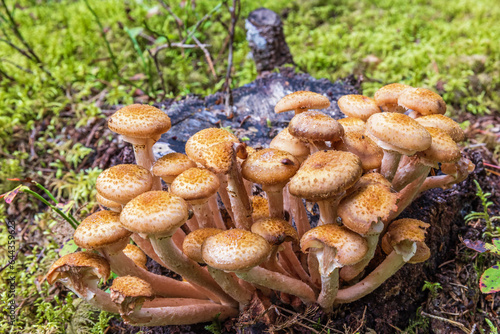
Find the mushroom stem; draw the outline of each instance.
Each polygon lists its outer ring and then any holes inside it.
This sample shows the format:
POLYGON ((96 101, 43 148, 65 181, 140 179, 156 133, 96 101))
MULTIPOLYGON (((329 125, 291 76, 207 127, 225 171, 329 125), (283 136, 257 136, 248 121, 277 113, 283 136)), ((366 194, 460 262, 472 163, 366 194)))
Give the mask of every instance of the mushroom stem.
POLYGON ((156 253, 171 270, 177 273, 187 280, 192 282, 206 289, 209 298, 215 301, 221 300, 220 301, 225 304, 234 306, 236 301, 227 295, 213 279, 208 272, 201 267, 195 262, 188 258, 172 241, 172 237, 162 237, 150 236, 151 243, 156 253))
MULTIPOLYGON (((170 269, 159 257, 154 250, 150 240, 143 238, 137 233, 133 233, 131 237, 132 239, 137 245, 146 255, 165 268, 170 269)), ((183 240, 185 236, 184 232, 179 228, 172 237, 173 241, 178 247, 182 247, 183 240)))
POLYGON ((426 178, 426 174, 421 174, 420 177, 415 180, 409 184, 403 189, 398 193, 397 210, 390 213, 388 218, 386 221, 390 222, 396 218, 413 200, 417 196, 422 185, 426 178))
POLYGON ((313 290, 305 283, 299 280, 259 267, 254 267, 249 270, 242 272, 236 272, 236 275, 240 278, 251 283, 261 285, 268 288, 293 295, 299 297, 305 304, 311 304, 315 302, 316 298, 313 290))
POLYGON ((233 211, 232 211, 230 198, 228 192, 228 177, 225 175, 221 173, 217 174, 220 182, 218 193, 224 206, 226 209, 230 217, 233 222, 233 224, 235 220, 233 211))
POLYGON ((411 157, 404 156, 400 161, 405 164, 397 171, 393 180, 392 181, 392 185, 395 190, 399 191, 423 174, 428 175, 431 167, 421 164, 420 160, 417 156, 411 157))
POLYGON ((290 213, 294 220, 299 240, 303 235, 303 234, 309 230, 310 226, 306 210, 301 198, 297 197, 291 195, 288 190, 288 185, 285 189, 284 196, 287 196, 289 200, 290 213))
POLYGON ((213 194, 209 199, 208 202, 209 208, 212 213, 212 214, 214 221, 215 227, 220 229, 225 230, 227 229, 220 212, 217 201, 217 194, 213 194))
POLYGON ((234 299, 240 304, 240 308, 246 307, 251 301, 253 292, 245 288, 239 283, 237 278, 231 273, 227 273, 221 270, 213 268, 208 265, 208 270, 210 274, 226 293, 234 299))
POLYGON ((378 244, 380 233, 373 233, 375 234, 362 235, 367 241, 368 249, 366 254, 364 258, 359 262, 353 265, 345 266, 340 270, 340 276, 343 280, 348 282, 352 280, 358 276, 367 266, 374 256, 378 244))
POLYGON ((320 211, 320 219, 317 226, 328 224, 336 224, 337 214, 337 208, 340 201, 344 194, 343 193, 336 196, 325 200, 317 201, 318 206, 320 211))
POLYGON ((249 230, 253 222, 251 212, 252 214, 252 208, 248 194, 247 194, 243 183, 243 179, 240 171, 236 164, 236 157, 233 155, 234 162, 228 175, 227 192, 228 190, 229 197, 234 218, 234 223, 237 228, 249 230))
POLYGON ((358 300, 372 292, 398 271, 405 263, 402 256, 393 251, 386 258, 377 268, 361 281, 350 287, 339 290, 335 300, 335 304, 349 303, 358 300))
POLYGON ((194 213, 194 215, 189 219, 185 223, 191 232, 196 230, 200 228, 200 225, 198 221, 194 207, 191 204, 191 208, 194 213))
MULTIPOLYGON (((145 168, 151 172, 155 160, 154 155, 152 148, 155 142, 152 138, 142 140, 123 136, 124 141, 132 143, 135 157, 137 165, 145 168)), ((151 190, 162 190, 162 186, 160 177, 153 175, 153 185, 151 190)))
POLYGON ((99 309, 107 312, 119 314, 118 308, 114 302, 110 298, 109 294, 101 290, 97 286, 97 281, 93 281, 89 282, 84 280, 80 283, 81 287, 78 289, 71 284, 68 284, 70 280, 62 278, 58 280, 62 283, 69 289, 75 293, 78 297, 84 300, 91 305, 99 309))
POLYGON ((199 225, 199 228, 212 228, 216 227, 214 221, 213 217, 214 215, 211 210, 207 201, 206 201, 202 203, 191 203, 192 208, 199 225))
POLYGON ((322 307, 325 312, 328 313, 332 312, 335 298, 336 298, 339 287, 339 268, 335 268, 329 276, 321 276, 321 284, 322 288, 317 300, 318 304, 322 307))
POLYGON ((381 171, 380 173, 391 183, 396 173, 401 157, 401 153, 395 151, 389 150, 384 149, 384 155, 382 161, 381 167, 381 171))
POLYGON ((314 285, 320 287, 321 285, 321 278, 319 272, 319 264, 316 256, 311 252, 310 251, 307 255, 307 261, 310 278, 314 285))
POLYGON ((232 307, 218 304, 197 304, 193 305, 186 305, 169 307, 149 308, 144 308, 129 315, 122 318, 130 325, 145 326, 187 325, 203 322, 208 322, 212 321, 216 318, 219 320, 224 320, 230 317, 237 317, 238 313, 238 310, 232 307))
POLYGON ((292 274, 296 274, 303 282, 305 282, 311 286, 311 288, 315 289, 317 288, 309 276, 305 271, 301 263, 293 250, 290 242, 285 242, 287 243, 283 243, 284 248, 282 252, 280 253, 280 257, 284 260, 288 267, 292 270, 292 274))
POLYGON ((268 186, 262 185, 263 189, 266 193, 268 200, 269 209, 270 217, 275 218, 283 219, 284 215, 284 211, 283 209, 284 205, 283 192, 283 186, 280 185, 276 186, 268 186))

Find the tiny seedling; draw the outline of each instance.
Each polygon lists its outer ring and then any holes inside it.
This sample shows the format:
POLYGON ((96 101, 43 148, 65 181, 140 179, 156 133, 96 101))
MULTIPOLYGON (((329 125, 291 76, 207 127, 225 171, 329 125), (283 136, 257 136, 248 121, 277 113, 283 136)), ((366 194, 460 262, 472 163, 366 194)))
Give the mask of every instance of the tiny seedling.
MULTIPOLYGON (((498 292, 500 291, 500 267, 498 261, 497 264, 489 268, 481 275, 480 282, 480 291, 486 294, 498 292)), ((464 240, 464 244, 469 248, 482 253, 488 252, 500 256, 500 238, 496 238, 492 240, 492 243, 487 243, 483 241, 479 240, 475 241, 467 240, 469 239, 464 240)))
POLYGON ((430 293, 433 298, 434 298, 437 296, 438 290, 442 290, 442 288, 441 284, 437 282, 435 283, 427 281, 425 281, 424 286, 423 284, 422 291, 430 290, 429 291, 430 293))
POLYGON ((490 216, 488 209, 494 203, 487 199, 492 195, 489 192, 485 193, 480 186, 478 181, 474 179, 477 189, 476 195, 480 198, 482 204, 483 212, 477 212, 473 211, 465 216, 465 223, 469 222, 473 220, 484 220, 486 226, 484 236, 495 237, 500 237, 500 227, 496 227, 493 225, 493 221, 500 220, 500 216, 490 216))

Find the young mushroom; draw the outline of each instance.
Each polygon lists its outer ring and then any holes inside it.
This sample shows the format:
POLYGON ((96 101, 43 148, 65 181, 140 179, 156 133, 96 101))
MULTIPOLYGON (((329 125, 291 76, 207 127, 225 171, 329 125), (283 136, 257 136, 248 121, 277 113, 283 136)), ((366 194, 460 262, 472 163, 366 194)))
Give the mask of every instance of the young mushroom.
POLYGON ((408 111, 410 117, 415 118, 422 116, 434 114, 444 114, 446 111, 446 104, 440 95, 428 89, 422 88, 410 88, 403 91, 398 98, 398 105, 402 107, 408 111))
POLYGON ((295 115, 302 113, 311 109, 324 109, 330 107, 330 102, 328 98, 320 94, 308 91, 298 91, 287 95, 280 100, 276 105, 274 109, 276 113, 286 112, 287 111, 295 111, 295 115))
POLYGON ((411 86, 403 84, 397 83, 393 83, 384 86, 375 92, 374 98, 378 106, 385 112, 391 112, 403 113, 407 110, 398 104, 398 99, 402 92, 409 88, 413 88, 411 86))
POLYGON ((382 112, 374 99, 361 95, 353 95, 345 95, 339 98, 338 103, 339 108, 346 116, 358 118, 364 121, 366 121, 371 115, 382 112))
POLYGON ((196 167, 196 163, 190 159, 187 155, 181 153, 173 152, 165 155, 159 159, 154 163, 152 171, 153 175, 160 177, 167 185, 169 187, 175 178, 180 174, 190 168, 196 167))

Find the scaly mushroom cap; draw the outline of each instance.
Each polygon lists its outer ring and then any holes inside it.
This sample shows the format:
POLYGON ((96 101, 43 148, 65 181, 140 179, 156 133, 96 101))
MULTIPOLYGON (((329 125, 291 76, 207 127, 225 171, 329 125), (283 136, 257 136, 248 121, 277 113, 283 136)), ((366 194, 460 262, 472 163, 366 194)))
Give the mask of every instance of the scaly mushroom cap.
POLYGON ((171 126, 170 119, 166 113, 155 107, 148 105, 133 104, 120 109, 111 116, 108 120, 108 126, 111 131, 132 138, 151 138, 157 141, 161 135, 169 130, 171 126))
POLYGON ((54 284, 57 280, 61 280, 66 286, 80 295, 87 296, 87 292, 84 283, 96 286, 99 280, 106 282, 110 275, 110 266, 108 262, 104 257, 89 251, 85 252, 78 252, 66 255, 56 260, 49 270, 45 278, 49 284, 54 284))
POLYGON ((112 201, 102 196, 101 194, 97 193, 96 196, 96 201, 101 205, 108 208, 113 211, 120 212, 122 208, 122 204, 118 203, 119 202, 112 201))
POLYGON ((357 132, 363 134, 365 133, 366 125, 365 121, 355 117, 345 117, 347 118, 339 119, 338 121, 342 126, 344 128, 344 132, 357 132))
POLYGON ((287 152, 291 154, 299 159, 307 157, 309 155, 310 151, 309 147, 302 141, 296 137, 292 136, 287 127, 277 134, 272 140, 270 144, 270 148, 276 149, 287 152))
POLYGON ((333 118, 319 111, 308 111, 295 115, 290 122, 288 128, 291 135, 303 140, 318 141, 329 141, 334 142, 340 140, 344 133, 343 127, 333 118))
POLYGON ((361 159, 363 171, 367 171, 373 169, 379 168, 381 165, 383 157, 383 150, 369 137, 363 134, 358 132, 346 131, 344 135, 342 140, 335 144, 335 149, 343 151, 347 151, 357 155, 361 159))
POLYGON ((435 114, 431 115, 428 115, 417 118, 416 121, 426 128, 431 127, 438 128, 444 131, 456 142, 460 142, 464 140, 465 134, 458 123, 452 120, 452 119, 440 114, 435 114))
POLYGON ((271 247, 265 239, 258 235, 245 230, 237 229, 231 229, 207 238, 202 246, 202 258, 208 265, 219 270, 232 271, 245 271, 257 266, 266 260, 271 251, 271 247))
POLYGON ((196 163, 190 159, 187 155, 180 153, 175 152, 167 154, 159 159, 154 163, 152 171, 155 176, 161 177, 164 181, 168 183, 172 183, 175 178, 180 174, 190 168, 196 167, 196 163))
POLYGON ((386 112, 375 114, 369 118, 366 124, 366 134, 370 136, 380 147, 386 150, 398 151, 403 154, 411 156, 418 151, 422 151, 429 148, 432 142, 431 136, 425 128, 409 116, 402 114, 386 112))
POLYGON ((444 114, 446 111, 446 104, 440 95, 428 89, 422 88, 411 88, 402 92, 398 100, 398 104, 404 108, 413 110, 417 112, 422 115, 439 114, 444 114))
POLYGON ((271 245, 279 245, 285 242, 291 241, 292 242, 298 242, 298 234, 296 230, 286 221, 281 219, 275 218, 263 218, 254 223, 251 227, 251 232, 252 232, 261 236, 271 245))
POLYGON ((82 221, 75 231, 73 236, 75 244, 84 249, 97 249, 108 246, 118 244, 117 248, 121 250, 126 247, 127 244, 132 233, 121 226, 120 221, 120 213, 109 211, 99 211, 89 216, 82 221))
POLYGON ((325 225, 318 226, 306 232, 300 240, 300 247, 302 252, 306 253, 312 248, 321 249, 327 246, 336 249, 336 260, 341 266, 352 265, 360 261, 365 255, 368 250, 368 246, 366 240, 356 233, 351 231, 345 227, 332 224, 327 224, 325 225))
POLYGON ((124 205, 137 196, 147 191, 151 190, 153 182, 153 178, 150 172, 143 167, 132 164, 120 164, 105 170, 97 177, 96 186, 97 191, 104 197, 107 199, 124 205))
MULTIPOLYGON (((424 262, 428 259, 430 258, 431 253, 429 247, 423 242, 416 242, 416 251, 415 253, 408 262, 408 263, 413 264, 424 262)), ((382 250, 383 250, 385 254, 390 254, 394 249, 389 243, 388 239, 384 235, 384 239, 383 237, 381 243, 382 250)))
POLYGON ((393 187, 392 186, 391 182, 388 181, 382 174, 374 172, 370 173, 366 173, 361 177, 356 185, 356 187, 366 186, 367 185, 376 182, 374 183, 379 183, 388 187, 389 188, 393 187))
POLYGON ((339 98, 338 103, 339 108, 346 116, 351 117, 355 117, 365 121, 372 115, 376 113, 380 113, 381 111, 375 100, 365 96, 361 95, 356 95, 352 94, 350 95, 345 95, 339 98))
POLYGON ((432 139, 432 144, 427 150, 421 151, 417 153, 421 160, 424 164, 429 165, 435 168, 439 168, 438 167, 437 163, 446 163, 457 162, 461 158, 461 154, 460 150, 458 146, 452 138, 445 132, 437 128, 426 128, 431 135, 432 139))
POLYGON ((145 254, 140 248, 136 246, 131 244, 127 244, 127 246, 123 249, 123 253, 129 258, 138 266, 146 270, 147 258, 145 254))
POLYGON ((151 191, 140 195, 129 202, 123 209, 120 215, 121 224, 130 231, 145 235, 170 236, 188 219, 188 207, 186 202, 181 198, 167 192, 161 191, 151 191))
POLYGON ((186 143, 185 148, 186 153, 190 159, 201 164, 204 164, 203 153, 208 148, 216 144, 224 142, 229 142, 238 143, 239 141, 237 137, 228 131, 223 129, 217 128, 208 128, 200 131, 190 137, 186 143))
POLYGON ((377 104, 383 111, 388 112, 394 112, 405 113, 405 108, 398 106, 398 101, 399 97, 403 91, 407 89, 412 87, 408 85, 398 83, 394 83, 382 87, 374 93, 374 98, 377 104))
POLYGON ((404 260, 407 262, 416 254, 417 248, 417 243, 421 242, 425 242, 426 229, 431 225, 416 219, 404 218, 392 222, 389 226, 386 233, 383 238, 385 243, 391 246, 397 253, 402 255, 404 260))
POLYGON ((171 190, 172 194, 181 197, 189 202, 206 201, 208 198, 216 193, 220 185, 220 181, 216 175, 208 170, 200 168, 190 168, 179 175, 171 184, 171 190))
POLYGON ((354 154, 348 152, 336 151, 319 151, 308 157, 301 167, 290 181, 289 186, 289 190, 292 195, 303 198, 310 201, 315 201, 327 199, 343 192, 355 184, 362 174, 361 160, 354 154))
POLYGON ((200 263, 204 263, 202 256, 202 245, 205 240, 209 237, 223 232, 223 230, 215 228, 200 228, 200 229, 193 231, 186 236, 184 240, 182 245, 184 254, 194 261, 200 263))
POLYGON ((290 153, 276 149, 268 148, 256 152, 248 157, 242 164, 242 176, 246 179, 256 183, 268 186, 286 184, 291 177, 296 173, 300 166, 300 162, 290 153))
POLYGON ((110 288, 110 294, 111 300, 119 307, 121 315, 127 315, 135 310, 140 309, 145 300, 152 300, 154 297, 153 289, 149 283, 137 277, 129 276, 122 276, 114 279, 111 287, 110 288))
POLYGON ((311 109, 322 109, 330 107, 330 102, 328 98, 320 94, 308 91, 298 91, 285 96, 281 99, 276 105, 274 109, 276 113, 279 113, 288 111, 292 111, 301 109, 305 111, 311 109))
POLYGON ((343 224, 351 230, 363 235, 367 235, 370 233, 378 233, 382 230, 374 231, 372 226, 380 220, 385 223, 390 213, 397 210, 397 194, 391 191, 390 187, 375 181, 370 182, 366 182, 361 186, 356 186, 356 189, 346 197, 342 199, 338 207, 338 214, 342 219, 343 224))
MULTIPOLYGON (((244 149, 243 145, 239 145, 232 142, 227 141, 225 142, 217 143, 207 148, 202 152, 200 161, 203 161, 203 165, 209 170, 214 173, 219 174, 228 174, 236 162, 235 156, 238 154, 235 151, 235 146, 240 152, 244 149)), ((246 149, 245 152, 246 155, 246 149)))
POLYGON ((259 196, 253 196, 252 198, 251 196, 252 208, 252 218, 254 222, 255 222, 260 219, 265 218, 269 218, 270 217, 269 206, 268 200, 266 198, 259 196))

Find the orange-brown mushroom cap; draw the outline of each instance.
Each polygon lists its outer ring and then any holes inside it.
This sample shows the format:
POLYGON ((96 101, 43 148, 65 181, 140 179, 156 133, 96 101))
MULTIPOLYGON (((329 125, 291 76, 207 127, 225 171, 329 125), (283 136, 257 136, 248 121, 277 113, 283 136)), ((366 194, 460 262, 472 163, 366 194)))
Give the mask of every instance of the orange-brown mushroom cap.
POLYGON ((363 170, 367 171, 373 169, 379 168, 381 165, 384 153, 383 151, 370 137, 358 132, 346 131, 341 141, 334 145, 336 150, 347 151, 357 155, 361 159, 363 170))
POLYGON ((127 244, 127 246, 123 249, 123 253, 129 258, 138 266, 144 269, 146 269, 147 259, 147 257, 145 253, 138 247, 132 244, 127 244))
POLYGON ((339 108, 343 113, 349 117, 355 117, 365 121, 372 115, 376 113, 380 113, 381 111, 375 100, 365 96, 352 94, 350 95, 345 95, 339 98, 338 103, 339 108))
POLYGON ((345 132, 357 132, 363 134, 364 134, 366 128, 366 124, 365 121, 355 117, 345 117, 347 118, 339 119, 338 121, 342 126, 343 127, 345 132))
POLYGON ((309 155, 310 151, 309 147, 302 141, 296 137, 292 136, 287 127, 277 134, 272 140, 270 144, 270 148, 276 149, 287 152, 291 154, 299 159, 303 157, 307 157, 309 155))
POLYGON ((267 199, 263 197, 259 196, 253 196, 251 197, 252 207, 252 218, 254 222, 262 218, 268 218, 270 217, 269 204, 267 199))
POLYGON ((108 120, 108 125, 109 129, 116 133, 134 138, 152 138, 156 140, 164 133, 170 129, 171 125, 170 119, 167 114, 155 107, 148 105, 133 104, 120 109, 111 116, 108 120))
POLYGON ((444 114, 446 111, 446 104, 440 95, 428 89, 422 88, 411 88, 403 91, 398 99, 398 104, 404 108, 413 110, 417 112, 422 115, 439 114, 444 114))
POLYGON ((223 230, 215 228, 200 228, 188 234, 185 238, 182 246, 184 254, 194 261, 200 263, 204 263, 202 256, 202 245, 205 240, 209 237, 223 232, 223 230))
POLYGON ((384 86, 375 92, 374 97, 377 104, 383 111, 390 112, 403 112, 406 110, 398 105, 398 99, 402 92, 407 89, 412 87, 408 85, 397 83, 393 83, 384 86))
POLYGON ((340 140, 344 132, 344 130, 340 123, 331 117, 319 111, 307 111, 294 116, 290 122, 288 128, 291 135, 304 140, 315 141, 329 141, 334 142, 340 140))
POLYGON ((175 195, 181 197, 189 202, 191 201, 206 200, 211 196, 215 194, 220 186, 220 182, 217 176, 213 173, 206 169, 198 168, 190 168, 175 178, 171 185, 171 192, 175 195))
POLYGON ((286 221, 282 219, 276 218, 264 218, 255 222, 251 227, 251 232, 255 233, 261 236, 272 245, 279 245, 285 242, 298 242, 298 234, 296 230, 286 221))
POLYGON ((175 152, 167 154, 159 159, 154 163, 152 171, 155 176, 161 177, 164 181, 168 183, 172 183, 175 178, 180 174, 186 170, 190 168, 196 167, 196 163, 190 159, 187 155, 180 153, 175 152))
POLYGON ((327 108, 330 106, 330 102, 328 98, 320 94, 308 91, 298 91, 285 96, 281 99, 276 105, 274 109, 276 113, 298 110, 321 109, 327 108))
POLYGON ((207 238, 202 246, 202 256, 204 261, 210 266, 219 270, 232 271, 245 271, 257 266, 266 260, 271 251, 271 247, 265 239, 258 235, 245 230, 237 229, 231 229, 207 238))
POLYGON ((110 288, 110 296, 113 302, 119 305, 120 313, 127 315, 138 308, 140 308, 145 300, 150 300, 154 298, 154 293, 151 285, 147 282, 137 277, 131 276, 122 276, 114 279, 111 287, 110 288))
POLYGON ((430 147, 423 151, 417 152, 418 155, 425 164, 430 165, 437 168, 437 163, 448 163, 457 162, 461 158, 461 154, 460 149, 453 139, 444 131, 437 128, 426 128, 431 135, 432 139, 432 143, 430 147))
POLYGON ((56 260, 50 268, 45 278, 49 284, 54 284, 55 281, 59 279, 69 278, 71 280, 72 275, 76 274, 80 277, 90 277, 93 279, 107 281, 110 275, 110 266, 108 261, 103 257, 95 253, 88 251, 84 252, 79 252, 68 254, 56 260))
POLYGON ((426 128, 431 127, 438 128, 446 132, 455 142, 459 142, 464 140, 465 134, 458 123, 454 121, 450 118, 440 114, 435 114, 431 115, 428 115, 420 117, 415 120, 426 128))
POLYGON ((237 137, 228 131, 223 129, 217 128, 208 128, 200 131, 190 137, 186 143, 185 147, 186 153, 189 157, 191 159, 199 163, 204 164, 203 153, 206 149, 216 144, 224 142, 229 142, 238 143, 239 141, 237 137))
POLYGON ((268 148, 256 152, 249 156, 242 164, 242 176, 246 179, 256 183, 270 186, 275 185, 286 184, 291 177, 296 173, 300 166, 299 161, 290 153, 276 149, 268 148))

